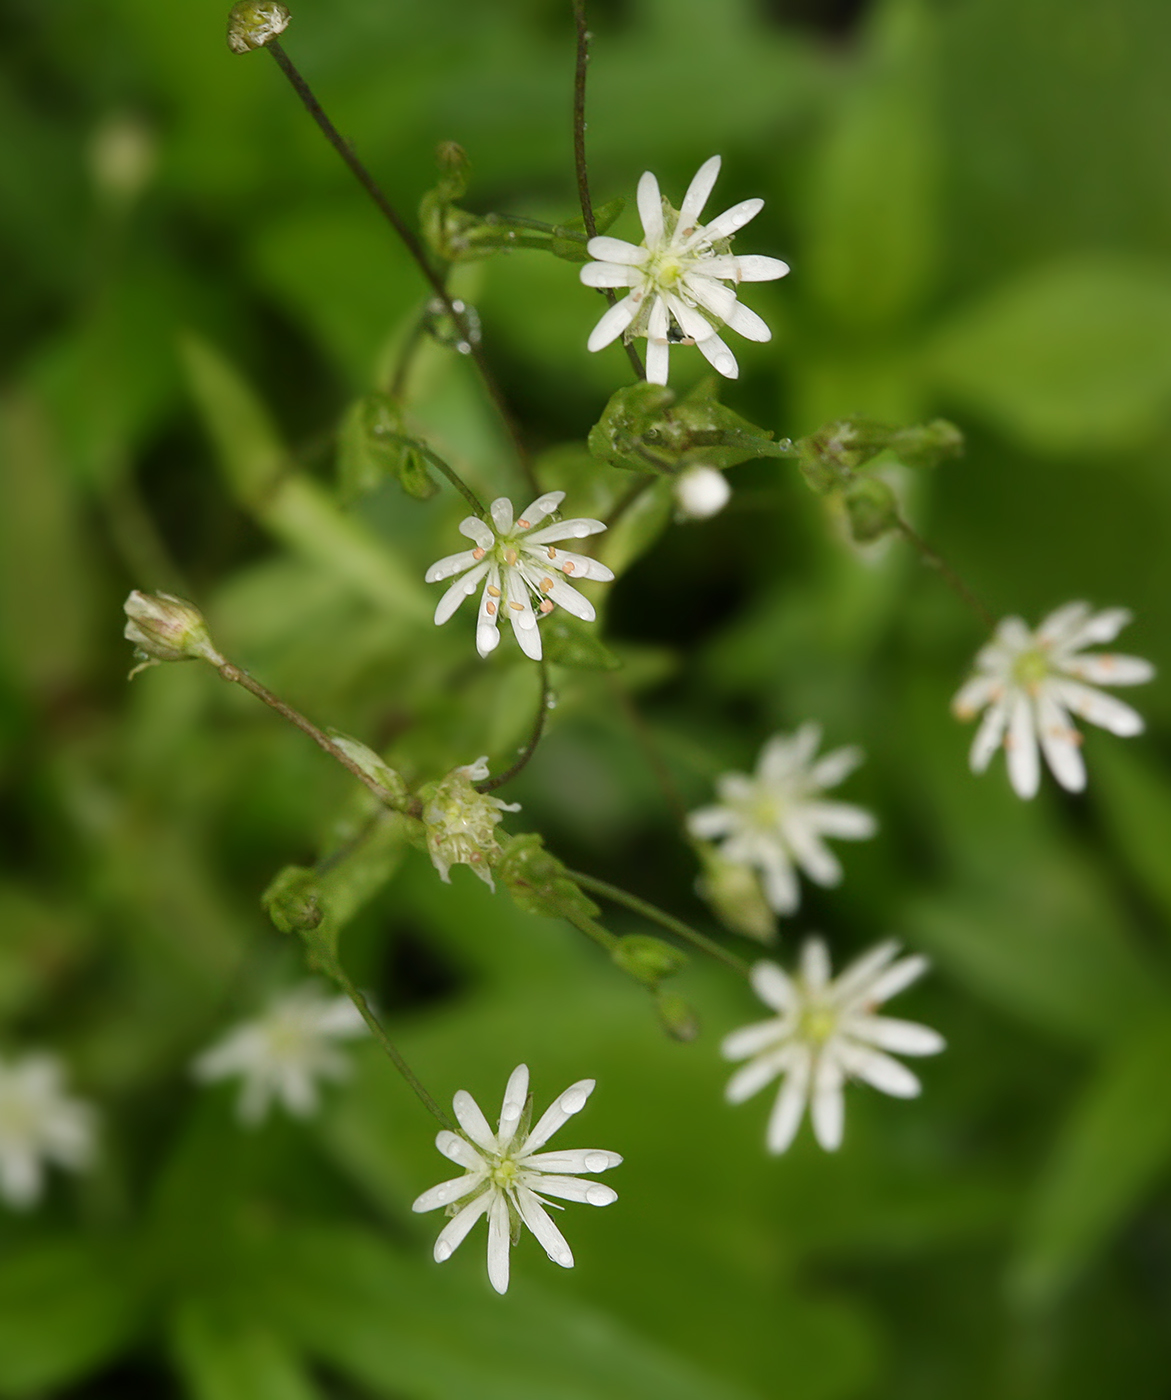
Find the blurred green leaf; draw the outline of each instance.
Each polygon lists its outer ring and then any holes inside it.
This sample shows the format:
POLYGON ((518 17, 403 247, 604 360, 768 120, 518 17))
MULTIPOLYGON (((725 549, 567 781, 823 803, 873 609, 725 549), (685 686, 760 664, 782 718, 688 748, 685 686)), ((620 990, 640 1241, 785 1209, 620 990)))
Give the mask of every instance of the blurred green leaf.
POLYGON ((115 1357, 130 1343, 140 1323, 140 1302, 124 1259, 84 1240, 44 1240, 0 1260, 0 1395, 12 1398, 39 1395, 77 1381, 115 1357))
POLYGON ((643 1340, 615 1319, 517 1280, 506 1299, 433 1265, 404 1260, 369 1236, 345 1229, 303 1229, 288 1233, 274 1257, 265 1290, 274 1315, 311 1353, 376 1394, 417 1400, 611 1400, 748 1400, 748 1392, 702 1373, 643 1340))
POLYGON ((1141 446, 1159 429, 1171 407, 1171 265, 1119 255, 1084 254, 1045 263, 999 287, 952 318, 926 348, 925 366, 938 386, 976 410, 1027 446, 1042 452, 1089 452, 1141 446))
POLYGON ((1171 921, 1171 776, 1147 754, 1140 757, 1124 745, 1100 745, 1095 758, 1093 795, 1120 860, 1136 876, 1152 899, 1160 906, 1164 918, 1171 921))
POLYGON ((1171 1020, 1165 1016, 1138 1029, 1107 1056, 1100 1070, 1073 1108, 1023 1224, 1023 1236, 1013 1275, 1014 1292, 1023 1304, 1042 1305, 1053 1303, 1106 1246, 1124 1221, 1140 1204, 1171 1162, 1171 1097, 1167 1092, 1168 1067, 1171 1063, 1171 1020))
POLYGON ((233 1316, 226 1307, 188 1301, 178 1308, 171 1325, 171 1349, 191 1400, 316 1400, 321 1394, 302 1363, 283 1338, 246 1316, 233 1316))

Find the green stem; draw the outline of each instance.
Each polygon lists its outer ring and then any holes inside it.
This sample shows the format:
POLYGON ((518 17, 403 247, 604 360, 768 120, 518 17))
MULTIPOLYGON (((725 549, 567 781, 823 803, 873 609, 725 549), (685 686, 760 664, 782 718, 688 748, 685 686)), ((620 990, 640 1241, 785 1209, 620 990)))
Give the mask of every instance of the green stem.
POLYGON ((474 785, 477 792, 488 793, 504 785, 521 772, 531 759, 542 737, 547 715, 549 692, 547 667, 543 658, 539 661, 540 687, 538 705, 529 739, 515 762, 501 775, 483 780, 474 785))
POLYGON ((427 459, 466 500, 476 516, 483 520, 487 520, 490 513, 478 497, 451 466, 428 446, 417 439, 404 435, 386 434, 381 436, 381 440, 408 445, 427 459))
MULTIPOLYGON (((397 1048, 389 1038, 380 1022, 371 1009, 364 995, 336 960, 332 958, 321 968, 351 999, 379 1044, 404 1079, 422 1103, 443 1127, 450 1131, 456 1131, 454 1124, 418 1078, 397 1048)), ((324 960, 318 957, 317 961, 320 966, 324 960)))
POLYGON ((977 616, 988 631, 995 629, 996 620, 991 611, 975 594, 960 576, 948 563, 941 554, 926 542, 900 514, 897 518, 897 527, 906 540, 916 549, 925 564, 937 571, 944 581, 977 616))
POLYGON ((746 977, 749 973, 749 964, 679 919, 620 887, 580 872, 566 870, 567 876, 585 889, 624 906, 652 922, 656 923, 692 945, 714 957, 746 977))
MULTIPOLYGON (((589 184, 585 137, 585 106, 590 34, 586 26, 585 0, 573 0, 576 34, 576 52, 573 121, 575 168, 580 207, 588 241, 597 235, 589 184)), ((641 358, 633 345, 624 340, 624 347, 636 376, 640 381, 646 377, 641 358)), ((612 289, 601 289, 610 307, 616 305, 616 296, 612 289)))

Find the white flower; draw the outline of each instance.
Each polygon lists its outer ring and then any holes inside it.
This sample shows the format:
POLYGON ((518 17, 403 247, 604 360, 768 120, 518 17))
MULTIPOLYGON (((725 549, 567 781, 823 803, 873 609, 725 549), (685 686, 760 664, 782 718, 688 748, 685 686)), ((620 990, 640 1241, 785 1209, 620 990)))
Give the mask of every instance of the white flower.
POLYGON ((511 804, 476 790, 474 784, 489 777, 487 758, 484 754, 474 764, 456 768, 441 781, 421 794, 424 798, 422 815, 428 851, 442 882, 451 883, 450 868, 453 864, 466 864, 495 892, 495 885, 491 865, 502 852, 494 832, 504 812, 521 811, 520 804, 511 804))
POLYGON ((843 878, 840 864, 821 838, 866 839, 874 834, 878 826, 871 813, 854 805, 820 799, 823 790, 836 786, 863 760, 859 748, 841 748, 813 761, 822 734, 819 724, 807 723, 791 736, 776 735, 763 747, 754 777, 738 773, 722 774, 716 783, 720 802, 697 810, 688 817, 688 829, 697 839, 721 841, 720 854, 725 860, 745 864, 760 871, 767 901, 775 913, 794 913, 800 902, 795 865, 821 886, 833 886, 843 878))
POLYGON ((0 1195, 15 1209, 28 1209, 38 1201, 43 1191, 45 1163, 53 1163, 75 1171, 85 1168, 93 1157, 95 1118, 91 1105, 63 1093, 64 1071, 60 1061, 53 1055, 35 1052, 7 1064, 0 1059, 0 1195))
POLYGON ((709 518, 723 509, 731 495, 731 489, 723 472, 707 465, 694 465, 684 469, 675 479, 673 485, 679 513, 685 518, 697 520, 709 518))
POLYGON ((1009 777, 1018 796, 1028 799, 1037 793, 1040 775, 1037 741, 1054 776, 1066 790, 1081 791, 1086 783, 1085 767, 1079 748, 1081 737, 1070 720, 1070 712, 1121 737, 1142 733, 1145 723, 1136 711, 1093 685, 1135 685, 1151 680, 1155 668, 1146 660, 1124 655, 1081 652, 1088 645, 1111 642, 1131 619, 1131 613, 1122 607, 1094 613, 1086 602, 1072 602, 1051 613, 1033 633, 1018 616, 1006 618, 998 626, 993 639, 976 655, 976 672, 953 698, 952 711, 964 721, 988 707, 969 752, 972 771, 984 772, 1001 743, 1006 748, 1009 777))
POLYGON ((725 1091, 729 1103, 741 1103, 780 1075, 784 1077, 769 1119, 766 1140, 768 1150, 777 1155, 789 1148, 808 1103, 815 1135, 824 1150, 837 1150, 843 1137, 843 1082, 858 1077, 891 1096, 910 1098, 922 1089, 916 1076, 884 1050, 906 1055, 928 1055, 940 1052, 946 1044, 936 1031, 916 1023, 873 1015, 875 1007, 911 984, 928 966, 921 955, 893 961, 900 946, 892 940, 883 942, 848 966, 837 979, 831 980, 828 950, 821 939, 813 936, 803 944, 800 973, 792 978, 773 962, 760 961, 751 970, 752 984, 759 998, 778 1013, 776 1017, 741 1028, 724 1039, 721 1049, 727 1059, 749 1061, 734 1074, 725 1091))
POLYGON ((465 1175, 430 1188, 413 1203, 413 1211, 424 1212, 444 1206, 450 1218, 435 1242, 434 1257, 438 1263, 448 1259, 482 1215, 488 1217, 487 1267, 491 1285, 501 1294, 509 1287, 509 1243, 519 1236, 521 1223, 534 1235, 552 1261, 568 1268, 574 1264, 572 1251, 544 1207, 553 1204, 542 1197, 606 1206, 618 1198, 610 1187, 581 1179, 577 1172, 597 1173, 622 1163, 621 1155, 600 1149, 539 1150, 568 1119, 583 1108, 596 1083, 588 1078, 569 1086, 529 1132, 527 1125, 531 1109, 528 1068, 522 1064, 514 1070, 506 1086, 497 1133, 493 1132, 473 1097, 462 1089, 453 1096, 453 1108, 463 1134, 441 1130, 435 1141, 440 1153, 465 1169, 465 1175))
POLYGON ((655 175, 646 171, 638 184, 637 202, 645 236, 640 247, 609 236, 591 238, 586 248, 597 261, 581 268, 581 282, 595 288, 630 287, 630 293, 605 312, 588 339, 588 350, 597 352, 622 333, 626 342, 645 335, 647 342, 646 377, 650 383, 667 384, 670 343, 695 344, 720 375, 737 378, 737 360, 717 332, 725 324, 750 340, 767 342, 772 333, 760 317, 737 301, 736 287, 740 282, 771 281, 790 271, 784 261, 760 255, 732 256, 729 239, 758 213, 765 202, 758 198, 740 202, 704 226, 697 221, 718 176, 721 159, 716 155, 703 164, 690 184, 678 213, 661 195, 655 175))
POLYGON ((253 1127, 267 1116, 272 1099, 279 1099, 293 1116, 307 1117, 316 1110, 319 1099, 317 1080, 342 1080, 349 1074, 349 1060, 330 1042, 363 1034, 367 1027, 349 997, 325 997, 314 983, 307 983, 275 999, 260 1018, 239 1025, 195 1060, 191 1071, 199 1081, 210 1082, 238 1075, 243 1081, 237 1109, 240 1120, 253 1127))
POLYGON ((612 581, 613 571, 593 559, 554 547, 554 542, 591 535, 606 529, 604 522, 584 517, 560 521, 537 530, 532 528, 557 508, 566 493, 556 490, 539 497, 514 524, 512 503, 500 497, 490 507, 491 525, 474 516, 463 519, 458 530, 474 542, 475 548, 439 560, 426 571, 427 583, 463 574, 441 597, 433 619, 438 626, 446 622, 484 579, 476 636, 477 649, 482 658, 495 649, 499 641, 498 625, 501 608, 505 609, 521 649, 534 660, 543 656, 537 614, 550 612, 556 603, 583 620, 594 621, 595 609, 581 593, 555 575, 559 572, 570 578, 612 581), (529 594, 539 601, 535 613, 529 594))

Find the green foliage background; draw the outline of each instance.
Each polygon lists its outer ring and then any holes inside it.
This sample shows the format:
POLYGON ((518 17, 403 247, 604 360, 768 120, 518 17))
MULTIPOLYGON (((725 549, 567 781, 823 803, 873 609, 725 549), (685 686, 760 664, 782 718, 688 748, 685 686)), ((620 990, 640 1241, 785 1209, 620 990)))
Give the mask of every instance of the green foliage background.
MULTIPOLYGON (((345 931, 342 955, 433 1092, 496 1099, 512 1065, 528 1060, 539 1100, 585 1074, 600 1081, 578 1136, 624 1153, 617 1206, 574 1215, 575 1271, 556 1272, 526 1239, 507 1299, 489 1294, 477 1239, 440 1270, 409 1201, 437 1176, 431 1124, 371 1045, 318 1121, 239 1132, 229 1096, 189 1085, 190 1056, 299 972, 297 954, 263 918, 258 896, 278 867, 334 847, 360 818, 349 779, 295 733, 202 668, 168 667, 125 686, 120 604, 129 587, 170 587, 204 603, 220 646, 312 716, 380 746, 413 778, 432 778, 486 750, 499 769, 527 729, 535 682, 508 640, 488 665, 473 656, 468 618, 433 630, 422 569, 452 544, 462 502, 410 502, 392 483, 344 510, 333 487, 333 435, 348 402, 380 382, 421 301, 417 274, 263 54, 229 55, 221 0, 8 0, 0 14, 0 833, 0 1031, 3 1047, 58 1046, 106 1115, 100 1170, 56 1184, 38 1214, 0 1213, 0 1397, 189 1395, 198 1400, 299 1400, 330 1395, 425 1400, 902 1400, 1165 1395, 1171 1348, 1171 984, 1171 701, 1161 679, 1137 696, 1151 731, 1133 743, 1088 733, 1089 794, 1016 800, 1001 769, 975 780, 947 703, 982 635, 970 614, 902 547, 859 558, 786 462, 735 468, 733 505, 711 523, 674 527, 612 587, 603 629, 689 802, 705 801, 716 772, 748 765, 769 733, 813 717, 869 755, 847 794, 878 811, 881 836, 845 853, 845 885, 807 898, 783 932, 783 957, 819 927, 842 958, 892 931, 933 955, 937 971, 899 1005, 949 1037, 914 1104, 851 1091, 844 1151, 828 1158, 805 1137, 779 1162, 762 1153, 764 1103, 724 1106, 718 1037, 755 1013, 742 983, 694 960, 681 980, 705 1027, 691 1046, 665 1040, 643 996, 565 925, 525 916, 459 869, 449 889, 415 851, 345 931), (129 111, 158 141, 155 177, 132 205, 102 196, 91 175, 94 131, 129 111)), ((1125 648, 1171 665, 1171 85, 1171 9, 1158 0, 875 0, 852 29, 828 36, 750 0, 598 0, 588 126, 595 198, 629 195, 647 167, 676 199, 703 158, 725 156, 713 210, 758 193, 769 202, 740 245, 789 259, 794 274, 746 296, 777 331, 772 346, 736 345, 743 372, 724 402, 788 437, 853 412, 904 423, 947 412, 969 436, 967 457, 911 482, 913 517, 996 611, 1030 618, 1074 596, 1136 610, 1125 648)), ((560 0, 299 0, 286 44, 345 132, 405 210, 434 182, 434 143, 459 139, 475 165, 468 207, 572 219, 570 20, 560 0)), ((564 671, 549 737, 510 796, 562 856, 712 928, 663 800, 605 676, 564 671)), ((568 265, 534 251, 462 268, 458 287, 482 312, 486 348, 551 474, 577 474, 567 507, 590 514, 593 483, 574 449, 629 370, 620 349, 583 353, 599 304, 568 265)), ((413 415, 486 494, 516 491, 505 444, 465 360, 429 344, 413 383, 413 415)), ((700 359, 683 350, 673 360, 684 385, 700 359)))

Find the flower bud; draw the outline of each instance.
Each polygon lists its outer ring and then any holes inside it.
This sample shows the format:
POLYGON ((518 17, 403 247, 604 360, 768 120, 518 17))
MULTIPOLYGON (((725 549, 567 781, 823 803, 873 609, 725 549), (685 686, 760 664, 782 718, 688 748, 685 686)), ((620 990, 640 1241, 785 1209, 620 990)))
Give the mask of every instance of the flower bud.
POLYGON ((230 49, 235 53, 241 54, 265 46, 287 28, 291 18, 290 12, 285 5, 268 0, 241 0, 232 9, 229 16, 227 38, 230 49))
POLYGON ((687 519, 700 520, 713 516, 723 509, 731 495, 731 489, 724 474, 713 467, 698 464, 687 467, 675 478, 674 489, 679 516, 687 519))
POLYGON ((128 620, 123 634, 136 646, 135 656, 142 662, 131 673, 131 677, 147 667, 165 662, 200 659, 217 666, 225 664, 223 656, 213 646, 202 614, 190 603, 165 593, 147 594, 134 590, 127 599, 124 608, 128 620))
POLYGON ((544 848, 541 836, 536 833, 524 833, 511 838, 504 850, 497 871, 517 906, 526 912, 548 917, 564 917, 572 922, 591 921, 601 913, 600 909, 569 877, 565 865, 544 848))
POLYGON ((844 492, 844 504, 851 534, 855 542, 862 544, 871 543, 898 527, 899 518, 897 501, 891 487, 879 477, 860 476, 844 492))
POLYGON ((656 1008, 663 1028, 672 1038, 685 1043, 693 1041, 699 1036, 700 1026, 698 1015, 693 1007, 677 993, 659 991, 656 996, 656 1008))
POLYGON ((450 866, 464 862, 495 891, 492 868, 502 853, 494 832, 503 811, 520 811, 519 804, 509 804, 476 790, 474 783, 488 778, 487 758, 483 755, 474 764, 456 768, 442 780, 421 790, 426 843, 433 864, 444 882, 450 883, 450 866))
POLYGON ((703 873, 697 881, 696 889, 726 926, 735 932, 763 943, 774 942, 776 934, 776 918, 765 899, 755 872, 747 865, 727 859, 714 847, 702 845, 697 848, 703 865, 703 873))
POLYGON ((687 962, 687 956, 663 940, 650 935, 627 935, 620 938, 611 955, 615 963, 634 978, 655 990, 663 979, 678 972, 687 962))
POLYGON ((329 730, 329 737, 337 748, 368 777, 384 790, 388 804, 402 810, 409 805, 410 795, 406 782, 398 772, 390 767, 376 752, 360 742, 335 730, 329 730))

